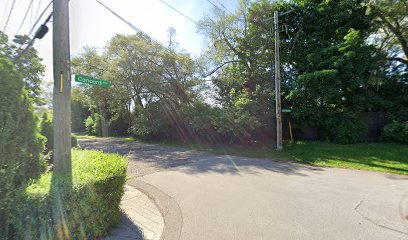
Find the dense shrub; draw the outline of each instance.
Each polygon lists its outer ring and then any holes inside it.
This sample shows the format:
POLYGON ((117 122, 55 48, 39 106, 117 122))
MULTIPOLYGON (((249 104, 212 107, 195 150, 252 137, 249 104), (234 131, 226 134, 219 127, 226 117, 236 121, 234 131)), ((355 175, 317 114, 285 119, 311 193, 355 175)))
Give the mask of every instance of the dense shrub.
POLYGON ((40 134, 36 117, 33 113, 33 107, 27 92, 23 87, 23 81, 21 77, 14 67, 12 63, 0 54, 0 155, 0 238, 7 238, 12 234, 11 217, 15 208, 14 203, 19 194, 18 189, 25 184, 28 179, 38 177, 44 169, 45 164, 41 155, 43 148, 44 139, 40 134))
POLYGON ((42 117, 41 126, 41 133, 46 139, 46 145, 45 143, 46 148, 48 151, 52 151, 53 147, 53 123, 51 118, 50 120, 48 113, 44 113, 42 117))
POLYGON ((73 150, 72 159, 72 176, 66 173, 62 174, 49 172, 41 176, 39 180, 34 181, 27 187, 25 192, 26 202, 22 205, 15 221, 19 237, 29 239, 92 239, 106 234, 108 229, 119 223, 121 215, 119 205, 124 192, 124 186, 126 179, 127 158, 114 154, 106 154, 96 151, 73 150))
POLYGON ((72 132, 82 132, 86 131, 85 125, 84 125, 86 118, 92 113, 90 113, 88 104, 89 100, 89 96, 88 96, 84 93, 82 89, 78 88, 74 88, 72 89, 71 98, 71 119, 72 123, 71 128, 72 128, 72 132))
POLYGON ((93 128, 94 135, 98 136, 102 136, 102 130, 101 117, 98 113, 94 113, 93 116, 94 121, 93 128))
POLYGON ((403 123, 395 121, 389 124, 388 124, 383 128, 382 133, 381 139, 384 141, 389 142, 404 143, 408 143, 408 122, 403 123))
POLYGON ((93 136, 102 136, 102 132, 101 119, 100 115, 98 113, 94 113, 92 116, 88 116, 88 117, 85 121, 85 126, 87 134, 93 136))
POLYGON ((354 143, 358 142, 362 140, 362 135, 366 132, 367 128, 359 116, 359 115, 351 113, 339 113, 337 114, 332 114, 328 117, 324 123, 323 128, 322 138, 329 141, 336 143, 354 143))
POLYGON ((72 134, 71 135, 71 147, 73 147, 73 148, 78 146, 78 141, 76 136, 72 134))
POLYGON ((131 134, 136 137, 158 138, 163 139, 177 139, 177 138, 183 130, 183 123, 179 111, 172 103, 164 101, 158 101, 147 105, 146 108, 135 111, 133 118, 132 125, 130 129, 131 134))
MULTIPOLYGON (((54 140, 53 131, 53 121, 49 118, 47 113, 44 113, 42 117, 41 126, 41 133, 46 139, 46 146, 47 152, 49 151, 53 151, 53 138, 54 140)), ((72 147, 76 147, 78 145, 77 140, 77 138, 73 135, 71 135, 71 145, 72 147)))
POLYGON ((92 117, 93 116, 88 116, 86 120, 85 119, 85 123, 86 133, 89 135, 94 135, 93 127, 94 123, 94 121, 92 117))

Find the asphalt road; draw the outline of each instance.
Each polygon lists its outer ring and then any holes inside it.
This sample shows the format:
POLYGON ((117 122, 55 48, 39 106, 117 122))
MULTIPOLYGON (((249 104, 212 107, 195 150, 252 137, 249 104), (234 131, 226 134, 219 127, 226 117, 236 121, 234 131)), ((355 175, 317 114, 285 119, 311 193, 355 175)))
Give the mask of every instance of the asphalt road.
POLYGON ((181 212, 181 226, 179 239, 193 240, 226 239, 252 239, 326 239, 362 239, 377 240, 408 239, 408 177, 363 171, 314 167, 298 164, 277 162, 269 159, 256 159, 228 156, 222 156, 193 152, 177 148, 172 148, 134 142, 126 142, 115 139, 96 139, 92 140, 80 140, 80 145, 85 148, 92 148, 129 155, 130 162, 128 172, 139 180, 158 188, 176 202, 181 212))

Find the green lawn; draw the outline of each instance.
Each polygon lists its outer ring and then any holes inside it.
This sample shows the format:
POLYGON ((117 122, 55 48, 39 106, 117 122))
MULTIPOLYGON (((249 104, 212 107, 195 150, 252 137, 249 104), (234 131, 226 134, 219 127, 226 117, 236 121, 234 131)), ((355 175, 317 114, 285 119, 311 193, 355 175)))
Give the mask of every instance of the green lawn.
POLYGON ((79 139, 93 139, 97 137, 95 136, 84 135, 76 134, 71 134, 73 135, 79 139))
POLYGON ((343 145, 319 142, 299 142, 288 147, 286 151, 290 159, 303 163, 313 164, 314 165, 368 170, 408 175, 408 145, 385 143, 368 143, 343 145))

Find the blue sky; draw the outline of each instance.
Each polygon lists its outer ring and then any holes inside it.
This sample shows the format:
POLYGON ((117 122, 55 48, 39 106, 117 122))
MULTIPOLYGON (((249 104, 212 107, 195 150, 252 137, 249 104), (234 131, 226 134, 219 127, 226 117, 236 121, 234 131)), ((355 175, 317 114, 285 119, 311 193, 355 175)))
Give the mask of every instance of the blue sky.
MULTIPOLYGON (((179 14, 158 0, 101 0, 134 25, 161 42, 166 43, 168 39, 167 36, 167 29, 171 27, 175 28, 177 32, 175 41, 179 42, 180 48, 184 48, 194 56, 198 56, 202 49, 203 41, 203 37, 196 33, 196 25, 192 22, 179 14)), ((94 0, 70 0, 70 7, 71 55, 75 56, 76 54, 80 53, 84 46, 88 46, 103 47, 109 39, 118 33, 123 34, 134 34, 133 30, 119 19, 105 9, 94 0)), ((197 22, 212 10, 213 6, 206 0, 162 0, 197 22)), ((45 81, 52 81, 52 23, 49 23, 50 31, 42 40, 36 42, 34 46, 44 60, 46 67, 46 72, 45 81)), ((15 35, 22 21, 30 0, 17 0, 7 28, 5 32, 10 36, 15 35)), ((27 18, 19 34, 27 34, 37 18, 37 9, 39 5, 40 13, 51 0, 34 0, 32 10, 30 10, 27 18)), ((5 22, 11 7, 12 0, 0 0, 0 30, 3 30, 5 22)), ((220 2, 228 9, 232 12, 238 5, 238 0, 209 0, 221 7, 220 2)))

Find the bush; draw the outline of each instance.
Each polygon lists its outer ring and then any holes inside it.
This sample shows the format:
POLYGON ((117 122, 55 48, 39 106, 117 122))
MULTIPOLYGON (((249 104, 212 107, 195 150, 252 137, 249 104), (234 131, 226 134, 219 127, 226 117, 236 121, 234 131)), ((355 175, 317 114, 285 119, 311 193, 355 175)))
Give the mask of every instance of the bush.
POLYGON ((354 143, 358 142, 362 140, 362 136, 367 129, 366 125, 364 124, 359 115, 349 112, 351 113, 338 113, 330 115, 326 120, 323 126, 322 138, 329 141, 336 143, 340 143, 345 144, 350 143, 354 143))
POLYGON ((155 139, 155 138, 163 140, 164 139, 177 139, 181 132, 183 127, 182 119, 181 119, 179 110, 171 102, 165 101, 158 101, 146 105, 146 108, 135 111, 133 117, 133 123, 130 129, 130 133, 135 137, 141 137, 155 139))
POLYGON ((91 136, 102 136, 102 132, 101 119, 100 115, 98 113, 94 113, 93 116, 88 116, 88 117, 85 122, 85 126, 87 134, 91 136))
MULTIPOLYGON (((46 139, 46 146, 47 152, 52 151, 53 151, 53 121, 49 118, 47 113, 44 113, 42 117, 41 126, 41 133, 46 139)), ((76 136, 72 135, 71 136, 71 145, 72 147, 76 147, 78 144, 76 136)))
POLYGON ((93 116, 88 116, 86 120, 85 119, 85 123, 86 133, 91 136, 95 135, 93 128, 94 122, 93 118, 91 117, 93 116))
POLYGON ((403 123, 395 121, 391 122, 393 123, 388 124, 384 127, 382 131, 381 140, 386 142, 407 143, 408 143, 408 122, 403 123))
POLYGON ((102 130, 101 115, 97 114, 99 113, 94 113, 93 117, 94 121, 93 127, 93 131, 96 136, 102 136, 102 130))
POLYGON ((71 147, 77 147, 78 145, 77 137, 75 135, 71 134, 71 147))
POLYGON ((47 173, 42 175, 40 179, 32 182, 25 190, 26 199, 15 221, 18 237, 28 239, 92 239, 106 234, 108 229, 119 223, 121 215, 119 205, 124 192, 124 186, 126 179, 127 159, 117 154, 107 154, 97 151, 73 150, 72 155, 72 176, 66 173, 47 173))
POLYGON ((44 113, 42 117, 41 126, 41 133, 46 139, 46 148, 48 151, 52 151, 53 147, 53 123, 51 119, 49 118, 47 113, 44 113))
POLYGON ((8 239, 13 233, 12 221, 13 212, 16 208, 14 204, 18 195, 18 189, 26 183, 28 179, 37 177, 42 173, 45 168, 43 157, 41 156, 44 146, 44 138, 40 135, 40 131, 38 127, 37 119, 33 113, 34 109, 27 92, 23 86, 23 80, 11 62, 0 54, 0 155, 0 238, 4 238, 8 239))

